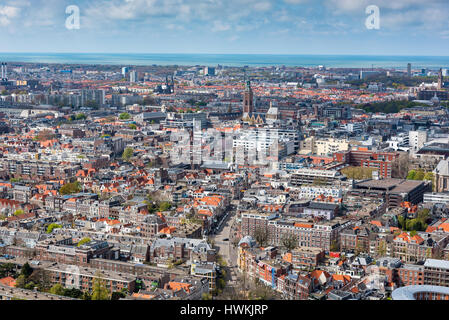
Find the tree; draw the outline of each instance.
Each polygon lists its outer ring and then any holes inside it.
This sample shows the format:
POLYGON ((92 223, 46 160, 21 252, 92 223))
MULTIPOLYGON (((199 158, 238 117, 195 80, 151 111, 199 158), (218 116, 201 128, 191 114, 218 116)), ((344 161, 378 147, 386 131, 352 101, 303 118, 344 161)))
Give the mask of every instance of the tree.
POLYGON ((126 296, 127 295, 123 292, 113 292, 111 296, 111 300, 120 300, 121 298, 125 298, 126 296))
POLYGON ((87 117, 84 113, 80 113, 75 116, 75 120, 80 121, 78 120, 83 120, 87 119, 87 117))
POLYGON ((47 228, 47 232, 48 234, 52 233, 54 229, 58 228, 62 228, 62 225, 56 224, 57 223, 54 223, 50 224, 47 228))
POLYGON ((25 276, 21 274, 16 280, 16 282, 15 286, 18 288, 25 288, 26 284, 27 284, 27 280, 25 276))
POLYGON ((55 138, 55 134, 52 131, 48 130, 43 130, 38 133, 38 134, 34 139, 34 140, 39 141, 46 141, 51 140, 55 138))
POLYGON ((385 255, 387 251, 387 244, 385 239, 381 239, 378 245, 377 249, 377 253, 379 257, 384 256, 386 256, 385 255))
POLYGON ((433 181, 434 177, 434 174, 432 172, 429 172, 425 173, 423 180, 429 181, 433 181))
POLYGON ((92 289, 93 287, 92 296, 92 300, 109 300, 110 298, 108 289, 107 289, 105 280, 102 278, 102 274, 99 272, 97 272, 93 281, 93 284, 92 289))
POLYGON ((14 264, 10 263, 8 263, 0 265, 0 278, 9 277, 9 276, 12 277, 16 274, 16 269, 14 264))
POLYGON ((75 288, 70 288, 72 289, 64 289, 64 296, 65 296, 77 299, 82 299, 84 295, 83 291, 80 290, 75 288))
POLYGON ((74 181, 76 182, 65 184, 59 191, 60 194, 63 195, 68 195, 77 193, 81 191, 81 186, 79 182, 78 181, 74 181))
POLYGON ((133 149, 128 147, 128 148, 125 149, 122 156, 123 160, 128 161, 130 160, 134 153, 134 150, 133 149))
POLYGON ((14 213, 14 216, 20 216, 24 214, 25 214, 24 210, 19 209, 18 211, 17 209, 14 213))
POLYGON ((33 272, 33 268, 31 268, 31 267, 28 263, 27 261, 23 266, 21 270, 21 275, 24 275, 27 279, 33 272))
POLYGON ((371 179, 372 177, 373 172, 377 170, 374 168, 354 167, 349 167, 342 170, 341 169, 341 173, 344 175, 349 179, 356 180, 371 179))
POLYGON ((409 180, 415 180, 416 174, 416 170, 412 170, 408 173, 407 178, 409 180))
POLYGON ((331 243, 330 247, 330 251, 335 252, 336 252, 340 251, 340 247, 338 242, 335 240, 334 239, 331 243))
POLYGON ((402 179, 406 178, 409 169, 409 165, 410 161, 409 160, 409 155, 406 153, 402 153, 397 159, 393 161, 392 166, 392 178, 397 178, 402 179))
POLYGON ((159 206, 159 210, 160 212, 164 212, 170 210, 172 208, 172 204, 168 202, 162 202, 159 206))
POLYGON ((297 238, 292 234, 287 234, 289 235, 284 235, 282 239, 281 240, 282 245, 286 248, 286 250, 290 252, 296 248, 298 243, 297 238))
POLYGON ((99 104, 94 100, 88 100, 86 103, 86 107, 88 108, 95 109, 95 110, 99 109, 99 104))
POLYGON ((414 178, 414 180, 417 180, 422 181, 424 178, 425 174, 423 170, 418 170, 416 173, 416 174, 414 178))
POLYGON ((254 237, 259 246, 264 247, 268 242, 268 235, 267 230, 261 229, 263 228, 258 227, 255 231, 254 233, 254 237))
POLYGON ((77 247, 79 247, 87 243, 91 242, 91 239, 89 238, 84 238, 78 242, 77 247))
POLYGON ((203 293, 202 296, 202 300, 208 301, 206 300, 212 300, 212 295, 208 293, 203 293))
POLYGON ((120 113, 119 119, 122 120, 127 120, 131 119, 131 115, 128 113, 122 113, 121 115, 120 113))
POLYGON ((64 287, 60 284, 55 284, 50 290, 49 292, 52 294, 56 295, 63 296, 65 295, 65 291, 64 287))
POLYGON ((136 130, 137 128, 138 127, 134 124, 130 124, 129 123, 128 128, 132 130, 136 130))

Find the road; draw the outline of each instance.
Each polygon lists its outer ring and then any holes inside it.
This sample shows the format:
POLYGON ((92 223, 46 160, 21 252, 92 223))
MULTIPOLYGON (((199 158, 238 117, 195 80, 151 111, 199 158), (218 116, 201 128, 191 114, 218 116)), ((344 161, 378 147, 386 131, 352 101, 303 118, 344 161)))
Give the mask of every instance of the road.
POLYGON ((227 279, 228 285, 231 285, 237 281, 237 272, 236 274, 238 253, 236 248, 232 244, 234 237, 233 226, 235 222, 235 211, 229 211, 229 215, 223 223, 221 227, 217 232, 212 238, 215 244, 215 246, 221 256, 226 262, 228 266, 226 269, 227 273, 227 279), (229 241, 224 241, 224 239, 229 239, 229 241))

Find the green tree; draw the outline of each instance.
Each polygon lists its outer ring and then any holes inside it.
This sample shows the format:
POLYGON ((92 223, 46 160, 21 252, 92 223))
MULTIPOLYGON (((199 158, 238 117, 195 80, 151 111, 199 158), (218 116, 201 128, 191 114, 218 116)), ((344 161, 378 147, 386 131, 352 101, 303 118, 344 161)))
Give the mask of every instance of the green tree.
POLYGON ((424 180, 425 174, 423 170, 418 170, 416 173, 414 180, 418 180, 420 181, 424 180))
POLYGON ((137 128, 138 127, 134 124, 130 124, 129 123, 128 128, 132 130, 136 130, 137 128))
POLYGON ((17 210, 14 212, 14 216, 20 216, 25 214, 24 210, 18 209, 20 210, 17 210))
POLYGON ((83 291, 80 290, 75 288, 70 288, 72 289, 64 289, 64 296, 65 296, 77 299, 82 299, 84 295, 83 291))
POLYGON ((27 278, 33 273, 33 269, 31 267, 28 263, 27 261, 23 266, 21 270, 21 275, 23 275, 27 278))
POLYGON ((47 228, 47 234, 48 234, 52 233, 54 229, 58 228, 62 228, 62 225, 54 223, 50 224, 47 228))
POLYGON ((79 247, 87 243, 91 242, 91 239, 89 238, 84 238, 78 242, 77 246, 79 247))
POLYGON ((25 288, 25 287, 27 283, 27 278, 23 275, 22 274, 16 279, 16 284, 14 285, 18 288, 25 288))
POLYGON ((127 120, 131 119, 131 115, 128 113, 122 113, 121 115, 120 113, 119 119, 122 120, 127 120))
POLYGON ((128 148, 125 149, 122 156, 123 160, 128 161, 130 160, 134 153, 134 150, 133 149, 128 147, 128 148))
POLYGON ((68 195, 77 193, 81 191, 81 186, 79 182, 78 181, 74 181, 76 182, 65 184, 59 191, 60 194, 63 195, 68 195))
POLYGON ((169 202, 162 202, 159 206, 159 211, 164 212, 170 210, 172 208, 172 204, 169 202))
POLYGON ((87 119, 87 117, 84 113, 80 113, 75 116, 75 120, 80 121, 78 120, 83 120, 87 119))
POLYGON ((416 170, 412 170, 408 173, 407 178, 409 180, 415 180, 416 172, 416 170))
POLYGON ((125 298, 126 296, 127 295, 123 292, 113 292, 111 296, 111 300, 120 300, 121 298, 125 298))
POLYGON ((64 287, 60 284, 56 284, 50 289, 50 293, 53 294, 61 296, 63 296, 65 295, 65 291, 64 287))
POLYGON ((92 290, 92 300, 110 300, 109 291, 106 286, 106 283, 102 276, 100 272, 97 272, 95 277, 93 281, 92 290))
POLYGON ((425 173, 423 180, 429 181, 433 181, 434 177, 434 174, 432 172, 429 172, 425 173))
POLYGON ((208 301, 206 300, 212 300, 212 295, 208 293, 203 293, 202 296, 202 300, 208 301))

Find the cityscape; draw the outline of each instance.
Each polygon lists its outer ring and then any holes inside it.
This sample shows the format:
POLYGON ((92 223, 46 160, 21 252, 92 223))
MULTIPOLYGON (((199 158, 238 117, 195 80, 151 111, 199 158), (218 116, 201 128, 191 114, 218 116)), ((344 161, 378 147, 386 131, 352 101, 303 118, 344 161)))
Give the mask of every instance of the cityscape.
MULTIPOLYGON (((100 300, 119 301, 187 301, 178 314, 212 316, 223 311, 194 306, 204 301, 318 301, 449 300, 449 57, 413 52, 408 55, 368 55, 352 52, 336 55, 332 50, 315 55, 296 51, 282 54, 106 53, 34 53, 32 49, 21 51, 10 42, 0 57, 0 300, 40 300, 53 301, 100 300)), ((364 2, 360 23, 367 33, 389 27, 382 23, 382 4, 390 15, 393 8, 378 0, 379 7, 364 2)), ((69 6, 63 15, 66 31, 83 30, 83 7, 69 6)), ((6 34, 23 8, 11 1, 0 9, 0 27, 6 34)), ((231 314, 263 315, 269 307, 262 304, 240 309, 237 304, 225 310, 231 314)), ((306 6, 308 2, 289 0, 290 5, 306 6)), ((397 2, 401 8, 408 8, 407 0, 397 2)), ((141 0, 133 5, 145 9, 141 0)))

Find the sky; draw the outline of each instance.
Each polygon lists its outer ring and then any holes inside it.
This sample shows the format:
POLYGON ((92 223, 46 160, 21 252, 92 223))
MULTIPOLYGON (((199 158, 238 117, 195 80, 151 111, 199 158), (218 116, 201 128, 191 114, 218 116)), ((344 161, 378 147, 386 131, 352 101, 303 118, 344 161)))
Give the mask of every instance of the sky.
POLYGON ((396 55, 447 56, 449 51, 449 0, 94 0, 0 0, 0 52, 87 53, 184 53, 249 54, 396 55), (379 8, 379 29, 369 29, 365 26, 368 15, 365 8, 373 4, 379 8), (79 29, 66 29, 66 20, 72 16, 65 11, 70 5, 79 7, 80 17, 79 29))

